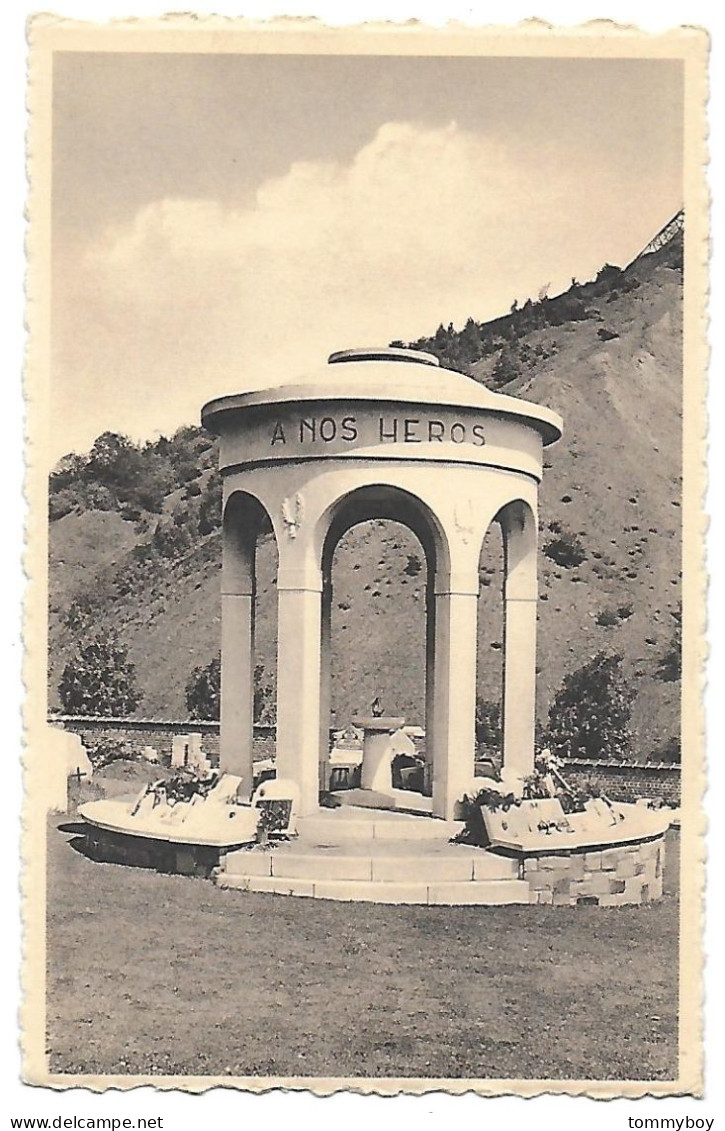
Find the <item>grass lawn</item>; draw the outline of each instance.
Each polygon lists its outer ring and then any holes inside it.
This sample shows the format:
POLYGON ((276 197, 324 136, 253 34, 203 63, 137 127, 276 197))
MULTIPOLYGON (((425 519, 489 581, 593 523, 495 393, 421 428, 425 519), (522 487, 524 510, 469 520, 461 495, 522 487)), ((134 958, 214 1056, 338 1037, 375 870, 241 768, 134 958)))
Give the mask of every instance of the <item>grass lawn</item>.
POLYGON ((89 861, 73 847, 73 835, 49 826, 48 991, 48 1053, 52 1073, 505 1078, 668 1080, 677 1076, 678 838, 669 833, 665 899, 659 904, 627 908, 478 907, 460 908, 347 904, 216 889, 210 882, 89 861))

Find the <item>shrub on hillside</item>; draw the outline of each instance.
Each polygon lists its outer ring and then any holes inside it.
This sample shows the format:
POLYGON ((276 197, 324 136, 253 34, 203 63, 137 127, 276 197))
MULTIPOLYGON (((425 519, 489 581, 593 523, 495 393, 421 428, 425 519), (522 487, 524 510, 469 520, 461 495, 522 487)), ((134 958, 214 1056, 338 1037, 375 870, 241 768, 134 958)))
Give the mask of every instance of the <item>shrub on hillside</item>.
POLYGON ((547 321, 549 325, 560 326, 568 322, 585 320, 589 315, 586 304, 573 288, 569 292, 548 301, 546 308, 547 321))
POLYGON ((681 678, 681 661, 682 655, 681 624, 682 614, 681 609, 672 614, 674 625, 670 642, 667 650, 660 661, 657 673, 660 679, 667 682, 675 682, 681 678))
POLYGON ((583 545, 578 537, 569 531, 562 530, 558 535, 545 543, 543 549, 544 554, 556 564, 563 568, 574 568, 582 564, 587 556, 583 545))
POLYGON ((219 472, 215 471, 209 477, 200 497, 198 515, 198 527, 200 535, 207 535, 220 528, 222 515, 222 478, 219 472))
POLYGON ((491 376, 491 382, 494 388, 499 388, 513 381, 523 373, 523 364, 516 346, 508 343, 503 348, 494 366, 491 376))
POLYGON ((407 557, 407 563, 403 571, 408 577, 414 577, 421 573, 422 567, 421 560, 417 554, 409 554, 407 557))
POLYGON ((127 650, 120 642, 114 632, 99 634, 82 644, 66 664, 58 688, 60 700, 65 713, 79 715, 125 716, 134 711, 142 697, 136 685, 135 667, 128 659, 127 650))
POLYGON ((179 429, 172 439, 161 436, 155 441, 138 446, 124 435, 106 431, 96 439, 88 455, 68 454, 59 462, 49 478, 50 520, 58 519, 73 510, 117 510, 127 520, 140 521, 146 513, 161 514, 165 500, 172 491, 193 484, 204 471, 215 466, 216 441, 201 429, 190 426, 179 429))
POLYGON ((546 745, 556 754, 563 757, 581 757, 595 759, 625 759, 631 751, 631 737, 629 728, 634 692, 622 673, 622 655, 600 652, 586 664, 568 675, 552 703, 544 739, 546 745))
POLYGON ((608 627, 612 627, 627 619, 632 616, 634 610, 632 603, 626 603, 614 609, 610 608, 604 609, 597 614, 596 619, 596 623, 601 626, 608 627))

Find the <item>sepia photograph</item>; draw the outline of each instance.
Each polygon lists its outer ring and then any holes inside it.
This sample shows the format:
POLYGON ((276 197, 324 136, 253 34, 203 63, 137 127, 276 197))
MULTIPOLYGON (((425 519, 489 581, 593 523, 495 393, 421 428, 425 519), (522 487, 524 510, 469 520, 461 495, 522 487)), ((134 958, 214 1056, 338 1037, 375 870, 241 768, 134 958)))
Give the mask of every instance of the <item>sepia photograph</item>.
POLYGON ((30 26, 30 150, 27 683, 25 1080, 52 1087, 297 1088, 317 1092, 534 1094, 556 1092, 603 1097, 697 1095, 702 1091, 701 920, 703 895, 704 331, 707 201, 703 178, 706 33, 690 28, 654 36, 630 30, 324 29, 176 19, 96 26, 37 16, 30 26))

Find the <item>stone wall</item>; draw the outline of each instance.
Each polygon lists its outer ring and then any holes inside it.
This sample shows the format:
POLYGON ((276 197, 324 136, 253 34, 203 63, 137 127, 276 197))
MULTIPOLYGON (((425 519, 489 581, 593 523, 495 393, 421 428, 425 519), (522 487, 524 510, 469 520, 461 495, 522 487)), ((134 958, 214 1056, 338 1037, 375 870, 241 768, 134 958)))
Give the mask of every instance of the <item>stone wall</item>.
POLYGON ((527 855, 521 860, 522 876, 529 883, 530 903, 571 906, 592 904, 604 907, 650 902, 662 897, 665 846, 663 834, 651 840, 579 852, 569 851, 549 854, 527 855))
MULTIPOLYGON (((154 747, 162 758, 170 758, 172 749, 173 737, 178 734, 198 733, 202 734, 202 750, 209 758, 212 764, 218 764, 219 754, 219 723, 215 721, 185 720, 155 720, 57 715, 49 717, 49 722, 66 730, 79 734, 86 748, 92 748, 102 742, 111 744, 125 742, 139 751, 145 746, 154 747)), ((275 749, 275 727, 259 725, 254 727, 254 757, 255 761, 273 756, 275 749)))
POLYGON ((667 763, 653 763, 633 764, 605 761, 567 760, 562 771, 564 778, 572 785, 583 786, 586 782, 596 781, 607 796, 616 801, 633 802, 640 798, 657 799, 668 805, 679 806, 681 798, 681 769, 679 764, 667 763))
MULTIPOLYGON (((93 746, 100 742, 126 742, 139 749, 147 745, 156 748, 161 755, 170 756, 173 736, 178 733, 202 733, 202 748, 214 764, 219 758, 219 723, 215 721, 183 720, 139 720, 124 718, 85 717, 58 715, 49 718, 49 722, 80 735, 85 747, 93 746)), ((570 760, 565 763, 564 776, 572 785, 581 785, 594 779, 612 800, 632 802, 642 797, 656 799, 673 806, 680 805, 680 766, 676 764, 631 764, 600 761, 570 760)), ((254 760, 272 757, 275 751, 275 726, 254 725, 254 760)), ((415 740, 416 748, 424 746, 419 740, 415 740)))

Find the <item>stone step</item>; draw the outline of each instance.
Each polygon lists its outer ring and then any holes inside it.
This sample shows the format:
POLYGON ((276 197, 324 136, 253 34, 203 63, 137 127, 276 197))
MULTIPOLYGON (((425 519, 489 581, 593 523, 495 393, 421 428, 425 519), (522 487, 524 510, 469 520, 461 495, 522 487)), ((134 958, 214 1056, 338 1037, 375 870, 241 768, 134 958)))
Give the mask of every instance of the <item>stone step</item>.
POLYGON ((450 839, 463 829, 463 822, 442 820, 423 816, 414 816, 377 810, 355 810, 351 807, 345 806, 338 810, 331 810, 323 815, 314 815, 298 818, 298 829, 305 839, 323 845, 336 844, 343 840, 425 840, 450 839))
POLYGON ((288 846, 268 852, 239 850, 226 854, 225 871, 230 875, 293 879, 366 881, 390 883, 464 882, 478 880, 504 881, 518 879, 518 864, 516 860, 480 850, 472 852, 444 844, 438 853, 430 851, 416 855, 402 855, 394 851, 396 846, 376 841, 377 853, 345 854, 301 847, 291 852, 288 846))
POLYGON ((482 880, 426 882, 377 882, 343 879, 314 880, 307 878, 243 875, 222 872, 214 878, 218 887, 249 892, 260 892, 348 902, 368 902, 394 904, 446 905, 450 906, 522 904, 529 904, 529 886, 524 880, 482 880))

